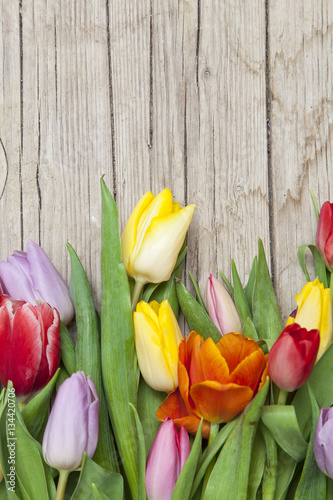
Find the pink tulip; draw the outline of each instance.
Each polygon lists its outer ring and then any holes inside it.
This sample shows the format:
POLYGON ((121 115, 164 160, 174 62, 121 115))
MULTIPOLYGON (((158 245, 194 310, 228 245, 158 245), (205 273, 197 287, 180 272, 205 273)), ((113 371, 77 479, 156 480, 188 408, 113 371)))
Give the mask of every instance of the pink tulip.
POLYGON ((45 386, 53 376, 60 363, 60 318, 57 310, 52 308, 46 303, 42 303, 35 306, 20 300, 14 300, 5 295, 0 295, 0 381, 5 387, 10 379, 16 391, 16 395, 21 402, 30 398, 45 386))
POLYGON ((170 418, 166 418, 160 427, 157 433, 148 455, 146 470, 146 490, 148 500, 170 500, 172 496, 174 488, 180 473, 191 451, 189 436, 185 428, 181 427, 179 436, 175 424, 170 418))
POLYGON ((316 245, 320 251, 325 262, 327 268, 331 273, 333 270, 333 204, 327 201, 322 205, 320 212, 317 229, 316 238, 316 245))
POLYGON ((211 274, 207 282, 207 302, 208 312, 210 317, 222 335, 232 332, 241 332, 242 326, 238 312, 232 299, 228 292, 219 280, 217 279, 211 274))
POLYGON ((2 286, 3 292, 16 299, 20 299, 35 305, 39 302, 46 302, 58 310, 62 322, 68 324, 74 316, 74 308, 70 298, 68 286, 54 266, 42 248, 29 239, 27 246, 27 252, 15 251, 13 255, 7 257, 7 262, 0 260, 0 281, 2 286))
POLYGON ((306 382, 311 373, 318 353, 320 338, 319 331, 316 329, 308 331, 307 329, 300 327, 297 323, 293 323, 286 327, 273 345, 269 353, 268 364, 269 375, 271 378, 280 389, 290 392, 294 391, 306 382))

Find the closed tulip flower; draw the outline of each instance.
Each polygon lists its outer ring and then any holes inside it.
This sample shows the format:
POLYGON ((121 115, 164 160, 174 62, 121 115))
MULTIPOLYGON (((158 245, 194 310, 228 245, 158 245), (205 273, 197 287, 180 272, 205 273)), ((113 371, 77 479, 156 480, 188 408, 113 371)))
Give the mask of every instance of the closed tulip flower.
POLYGON ((149 303, 142 301, 137 305, 136 311, 133 315, 136 350, 141 373, 147 384, 157 391, 161 391, 170 392, 178 386, 178 377, 177 373, 178 361, 178 347, 181 341, 182 337, 178 323, 175 317, 169 302, 165 299, 160 306, 155 300, 149 303))
POLYGON ((332 479, 333 479, 333 406, 328 408, 321 408, 316 428, 314 443, 314 453, 317 464, 321 471, 332 479))
POLYGON ((20 299, 35 305, 40 302, 46 302, 58 310, 62 322, 68 324, 74 316, 74 308, 70 298, 68 286, 54 266, 44 251, 40 246, 29 240, 27 246, 27 252, 17 251, 12 255, 7 257, 7 262, 0 260, 0 280, 3 290, 3 292, 16 299, 20 299))
POLYGON ((19 300, 14 300, 5 295, 0 295, 0 382, 7 387, 8 379, 12 381, 18 400, 22 402, 26 401, 43 388, 53 376, 58 367, 60 360, 60 319, 57 310, 52 308, 46 303, 42 303, 35 306, 19 300))
POLYGON ((70 471, 80 468, 84 451, 91 459, 94 454, 97 446, 98 436, 98 426, 99 400, 95 386, 89 375, 86 378, 83 372, 79 371, 63 382, 59 388, 47 423, 43 438, 42 448, 45 461, 51 466, 61 471, 70 471))
POLYGON ((185 428, 181 427, 179 436, 173 421, 167 418, 161 425, 149 452, 146 469, 146 490, 148 500, 171 500, 174 488, 180 473, 190 453, 191 449, 189 437, 185 428))
POLYGON ((317 279, 312 282, 308 282, 302 289, 298 296, 296 293, 297 311, 294 317, 290 316, 287 322, 287 326, 295 322, 299 324, 302 328, 306 328, 308 330, 318 329, 320 334, 320 341, 317 359, 318 360, 326 350, 332 341, 332 301, 331 290, 328 288, 324 288, 323 284, 317 279))
POLYGON ((202 434, 207 439, 209 435, 210 423, 223 423, 231 420, 242 411, 264 384, 267 373, 267 357, 254 340, 247 338, 238 333, 229 333, 223 336, 216 345, 211 338, 205 340, 196 332, 191 332, 188 338, 183 338, 179 348, 178 378, 179 382, 179 387, 169 395, 156 412, 158 420, 164 420, 167 416, 173 419, 177 427, 184 425, 190 433, 196 434, 202 416, 204 420, 202 434))
POLYGON ((151 192, 147 192, 139 201, 129 218, 124 230, 121 241, 123 261, 127 272, 130 276, 143 283, 147 282, 156 283, 167 281, 170 277, 176 262, 178 254, 184 241, 194 210, 195 205, 189 205, 181 210, 179 202, 174 204, 170 190, 165 189, 155 197, 151 192))
POLYGON ((233 300, 221 282, 211 274, 207 282, 207 304, 209 316, 221 333, 221 335, 232 332, 241 332, 242 326, 239 315, 233 300))
POLYGON ((296 322, 285 328, 273 345, 269 353, 268 365, 269 375, 279 388, 285 391, 291 392, 302 386, 307 380, 310 375, 314 365, 318 351, 320 338, 318 329, 309 331, 300 327, 296 322))
POLYGON ((317 229, 316 238, 316 245, 320 251, 325 262, 327 268, 331 273, 333 270, 333 204, 327 201, 322 205, 320 212, 317 229))

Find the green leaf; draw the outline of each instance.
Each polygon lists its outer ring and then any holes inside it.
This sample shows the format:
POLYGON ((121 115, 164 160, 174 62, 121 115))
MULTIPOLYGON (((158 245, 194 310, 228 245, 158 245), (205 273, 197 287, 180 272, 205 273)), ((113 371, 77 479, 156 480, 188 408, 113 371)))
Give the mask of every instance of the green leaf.
POLYGON ((102 468, 92 460, 84 453, 78 484, 70 500, 91 500, 94 490, 93 485, 97 485, 99 491, 108 497, 113 500, 123 500, 123 477, 119 474, 108 471, 102 468))
POLYGON ((83 267, 76 253, 69 243, 67 246, 71 261, 71 268, 72 298, 75 305, 75 312, 77 331, 77 336, 75 356, 76 362, 76 371, 83 371, 86 376, 90 376, 95 385, 99 399, 99 437, 97 447, 94 456, 94 461, 104 468, 114 472, 118 472, 117 462, 115 461, 116 453, 111 433, 110 425, 102 382, 99 323, 89 282, 83 267))
POLYGON ((164 300, 168 300, 168 301, 173 311, 176 318, 178 318, 179 304, 176 291, 175 278, 175 270, 171 276, 169 280, 158 285, 158 286, 154 291, 151 296, 150 300, 156 300, 160 305, 164 300))
POLYGON ((248 302, 246 297, 241 283, 239 277, 234 261, 232 259, 232 271, 234 290, 234 298, 235 304, 241 319, 242 325, 244 326, 246 322, 247 318, 251 318, 251 313, 248 302))
POLYGON ((324 287, 328 288, 327 279, 326 267, 322 256, 319 250, 315 245, 309 244, 303 244, 298 248, 297 255, 298 260, 302 270, 308 282, 312 280, 311 279, 307 270, 305 262, 305 254, 307 249, 309 248, 312 254, 314 260, 316 275, 321 283, 323 283, 324 287))
POLYGON ((263 475, 262 486, 262 497, 266 500, 273 500, 275 492, 277 479, 277 470, 278 466, 277 453, 277 448, 276 441, 261 420, 260 424, 261 430, 265 441, 266 451, 266 463, 263 475))
POLYGON ((266 448, 265 441, 263 435, 261 431, 261 426, 258 426, 254 441, 250 466, 249 477, 248 489, 247 500, 256 500, 257 494, 263 475, 266 463, 266 448))
POLYGON ((172 496, 172 500, 187 500, 190 498, 191 490, 192 485, 199 457, 201 453, 202 435, 202 426, 203 420, 202 418, 190 453, 185 463, 176 483, 172 496))
POLYGON ((255 256, 252 265, 249 278, 244 291, 246 298, 250 308, 252 314, 253 302, 253 293, 254 291, 257 272, 257 256, 255 256))
POLYGON ((316 215, 317 222, 318 222, 319 216, 319 212, 316 200, 312 191, 311 189, 310 192, 312 200, 316 215))
POLYGON ((203 300, 198 286, 191 272, 189 272, 190 277, 196 293, 197 300, 199 303, 206 311, 207 313, 207 310, 203 300))
MULTIPOLYGON (((308 382, 320 407, 328 407, 333 405, 333 384, 329 383, 323 383, 324 380, 329 381, 333 380, 333 343, 332 343, 315 365, 308 380, 308 382)), ((296 413, 300 428, 306 439, 310 431, 311 414, 311 408, 308 390, 305 384, 302 387, 298 389, 292 403, 295 408, 296 413), (308 429, 307 434, 304 430, 308 429)))
POLYGON ((134 343, 134 336, 129 285, 125 269, 122 260, 117 207, 103 180, 101 180, 102 198, 102 246, 101 261, 102 283, 101 320, 101 356, 103 381, 108 410, 125 474, 129 484, 133 498, 137 498, 139 477, 137 455, 137 439, 134 419, 130 411, 129 402, 136 406, 137 394, 137 362, 134 343))
POLYGON ((224 425, 215 438, 211 444, 204 452, 199 459, 198 466, 198 470, 192 487, 191 494, 191 498, 195 494, 207 469, 208 469, 209 465, 224 444, 232 430, 236 424, 239 417, 236 418, 224 425))
POLYGON ((248 337, 258 342, 259 340, 258 334, 252 321, 248 316, 244 324, 243 331, 243 335, 244 337, 248 337))
POLYGON ((22 416, 28 431, 37 441, 41 442, 43 436, 49 413, 49 404, 60 370, 59 368, 52 378, 44 388, 31 400, 28 403, 22 410, 22 416))
POLYGON ((315 498, 326 498, 326 477, 318 467, 314 456, 313 445, 315 436, 316 428, 320 410, 309 385, 307 384, 311 404, 312 416, 312 425, 310 438, 305 461, 300 481, 298 485, 294 499, 297 500, 312 500, 315 498))
POLYGON ((228 289, 232 297, 234 297, 234 289, 230 282, 229 281, 223 273, 219 269, 219 273, 228 289))
POLYGON ((75 357, 75 343, 65 325, 61 321, 60 327, 61 349, 61 358, 64 365, 67 371, 70 375, 74 373, 76 364, 75 357))
POLYGON ((143 430, 141 422, 137 411, 135 407, 130 403, 130 408, 134 416, 136 426, 137 434, 138 448, 139 470, 139 477, 138 500, 146 500, 145 478, 146 460, 145 442, 143 430))
POLYGON ((11 383, 8 383, 4 407, 0 419, 0 462, 3 472, 7 490, 12 485, 8 482, 10 471, 10 467, 15 467, 15 491, 19 498, 31 500, 52 500, 55 496, 55 486, 52 479, 49 467, 43 462, 41 445, 31 437, 26 428, 17 403, 11 383))
POLYGON ((293 406, 277 405, 263 406, 261 417, 264 424, 269 429, 279 446, 295 460, 298 461, 304 459, 307 449, 307 444, 302 435, 296 416, 295 410, 293 406))
POLYGON ((282 448, 278 448, 278 462, 277 479, 274 500, 284 500, 286 496, 289 486, 293 478, 296 469, 297 463, 291 456, 282 450, 282 448))
POLYGON ((156 391, 149 386, 141 376, 140 378, 138 394, 138 412, 143 429, 145 441, 146 456, 147 455, 154 440, 161 423, 156 416, 156 411, 166 398, 167 394, 163 392, 156 391))
POLYGON ((92 483, 92 499, 95 500, 112 500, 112 498, 103 493, 101 490, 100 491, 96 485, 97 484, 92 483))
POLYGON ((253 322, 258 333, 260 339, 267 338, 277 339, 283 328, 278 305, 276 297, 269 273, 262 242, 259 238, 258 245, 258 265, 255 288, 254 287, 253 310, 253 322))
POLYGON ((242 413, 221 451, 209 479, 204 495, 203 500, 229 500, 233 498, 242 499, 246 499, 247 495, 251 458, 254 439, 258 422, 260 417, 261 409, 266 399, 269 385, 269 379, 267 378, 265 385, 247 406, 242 413))
POLYGON ((205 340, 209 337, 213 338, 214 342, 218 342, 221 338, 221 334, 212 321, 205 310, 194 298, 186 288, 183 282, 180 280, 176 282, 176 289, 179 303, 188 325, 191 331, 194 330, 200 334, 205 340))

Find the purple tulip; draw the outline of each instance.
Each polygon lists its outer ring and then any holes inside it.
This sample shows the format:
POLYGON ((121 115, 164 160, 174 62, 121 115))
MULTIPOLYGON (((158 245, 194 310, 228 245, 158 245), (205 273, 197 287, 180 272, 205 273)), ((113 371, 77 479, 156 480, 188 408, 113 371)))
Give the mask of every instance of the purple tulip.
POLYGON ((84 451, 91 459, 97 447, 98 435, 98 425, 99 401, 96 389, 94 384, 89 376, 85 377, 83 372, 79 371, 63 382, 59 388, 49 417, 43 438, 42 448, 45 461, 51 466, 62 471, 69 471, 74 470, 80 467, 84 451))
POLYGON ((46 302, 50 305, 58 310, 62 322, 68 324, 74 316, 74 308, 70 298, 68 286, 54 266, 42 248, 29 239, 27 246, 27 252, 19 251, 15 251, 13 255, 7 257, 7 262, 0 260, 0 280, 2 287, 4 293, 15 299, 20 299, 35 305, 39 302, 46 302))
POLYGON ((185 427, 181 427, 179 436, 174 421, 167 417, 160 427, 157 433, 148 455, 146 470, 146 490, 148 500, 170 500, 172 496, 174 488, 180 473, 189 455, 191 449, 189 437, 185 427))
POLYGON ((317 464, 321 471, 328 476, 333 479, 333 406, 328 408, 321 408, 317 424, 314 442, 314 453, 317 464))
POLYGON ((218 279, 217 279, 211 274, 207 282, 207 302, 208 312, 210 317, 222 335, 232 332, 241 332, 242 326, 240 318, 234 302, 226 289, 218 279))

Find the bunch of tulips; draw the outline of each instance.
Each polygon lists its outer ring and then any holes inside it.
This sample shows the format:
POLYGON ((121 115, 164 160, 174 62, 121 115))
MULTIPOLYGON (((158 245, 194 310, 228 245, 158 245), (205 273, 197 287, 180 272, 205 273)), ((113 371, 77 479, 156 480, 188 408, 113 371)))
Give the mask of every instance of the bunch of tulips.
POLYGON ((67 244, 73 270, 69 288, 43 250, 32 241, 27 242, 27 252, 17 251, 0 264, 0 381, 3 387, 0 397, 0 498, 32 500, 90 499, 207 500, 280 500, 292 498, 306 500, 333 498, 333 358, 332 335, 333 204, 325 202, 319 212, 314 202, 318 220, 316 244, 301 245, 297 255, 307 281, 296 297, 296 308, 290 315, 284 328, 261 241, 246 285, 241 283, 236 267, 232 262, 232 283, 221 273, 221 280, 212 275, 208 276, 205 301, 191 274, 196 297, 185 287, 181 277, 186 250, 186 236, 194 211, 194 204, 181 208, 167 188, 156 196, 148 191, 134 208, 120 239, 117 207, 103 179, 101 183, 102 205, 101 255, 102 297, 101 312, 97 311, 86 274, 74 249, 67 244), (316 278, 311 281, 305 262, 307 248, 313 254, 316 278), (180 308, 191 332, 185 337, 177 322, 180 308))

